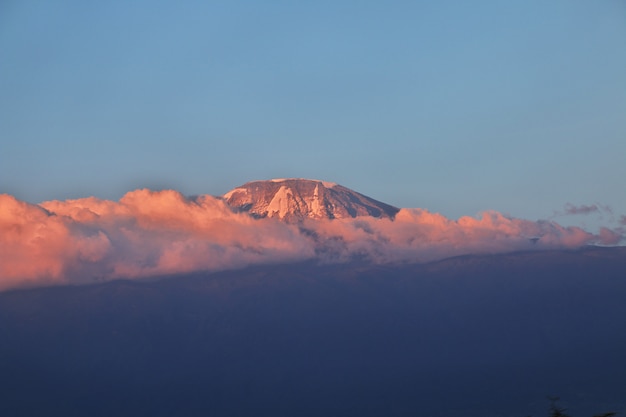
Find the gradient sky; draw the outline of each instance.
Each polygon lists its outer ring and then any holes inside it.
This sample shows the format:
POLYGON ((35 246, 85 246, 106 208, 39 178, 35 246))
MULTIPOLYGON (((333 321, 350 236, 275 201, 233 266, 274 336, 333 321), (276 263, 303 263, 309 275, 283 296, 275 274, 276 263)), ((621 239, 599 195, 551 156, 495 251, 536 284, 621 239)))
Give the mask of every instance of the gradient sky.
POLYGON ((454 218, 490 209, 533 220, 552 216, 569 202, 573 206, 601 204, 613 209, 592 211, 592 216, 561 216, 556 221, 584 226, 597 221, 616 224, 626 212, 626 9, 624 0, 484 1, 319 1, 313 2, 263 1, 194 2, 128 1, 87 2, 67 1, 44 2, 8 0, 0 3, 0 191, 33 203, 49 200, 93 196, 117 200, 127 191, 141 187, 177 189, 185 194, 221 194, 246 181, 279 177, 305 177, 333 181, 399 207, 422 207, 454 218))

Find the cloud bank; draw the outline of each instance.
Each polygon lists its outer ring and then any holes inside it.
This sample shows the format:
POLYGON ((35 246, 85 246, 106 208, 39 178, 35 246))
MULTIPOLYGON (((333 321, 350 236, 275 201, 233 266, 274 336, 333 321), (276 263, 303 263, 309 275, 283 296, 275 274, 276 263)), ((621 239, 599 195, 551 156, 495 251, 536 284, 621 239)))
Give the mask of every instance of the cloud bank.
POLYGON ((344 262, 357 259, 378 263, 426 262, 459 255, 578 247, 589 244, 615 245, 623 239, 623 230, 602 229, 597 235, 575 227, 564 227, 552 221, 536 222, 508 217, 496 212, 486 212, 478 217, 465 217, 455 220, 421 209, 400 209, 394 220, 369 217, 327 220, 308 220, 295 224, 273 219, 256 219, 245 213, 235 212, 222 199, 206 195, 188 198, 173 190, 155 191, 144 189, 129 192, 117 202, 92 197, 74 200, 44 202, 38 205, 26 203, 6 194, 0 195, 0 290, 24 286, 91 283, 120 278, 138 278, 195 271, 213 271, 243 267, 256 264, 316 260, 322 263, 344 262))

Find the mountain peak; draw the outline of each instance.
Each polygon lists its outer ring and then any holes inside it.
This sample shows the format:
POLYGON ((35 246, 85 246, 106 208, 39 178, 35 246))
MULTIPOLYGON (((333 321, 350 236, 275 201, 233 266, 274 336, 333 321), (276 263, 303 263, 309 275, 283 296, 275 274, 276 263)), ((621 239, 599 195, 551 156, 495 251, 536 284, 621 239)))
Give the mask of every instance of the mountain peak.
MULTIPOLYGON (((268 180, 268 181, 276 183, 291 182, 311 182, 322 183, 323 186, 327 188, 332 188, 338 185, 337 183, 313 179, 299 178, 274 178, 276 179, 272 179, 268 180)), ((254 181, 257 182, 264 182, 262 181, 254 181)))
POLYGON ((368 197, 335 183, 318 180, 295 178, 274 179, 249 182, 224 194, 223 199, 232 207, 260 218, 271 217, 289 221, 299 221, 307 218, 318 219, 328 219, 351 218, 362 216, 369 216, 381 218, 393 218, 399 209, 368 197))

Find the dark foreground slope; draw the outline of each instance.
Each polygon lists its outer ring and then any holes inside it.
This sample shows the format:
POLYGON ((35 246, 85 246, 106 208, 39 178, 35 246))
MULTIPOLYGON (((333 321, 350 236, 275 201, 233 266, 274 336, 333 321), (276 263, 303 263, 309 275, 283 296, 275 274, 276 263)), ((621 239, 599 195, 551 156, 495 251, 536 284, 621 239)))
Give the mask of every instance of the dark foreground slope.
POLYGON ((626 414, 626 250, 593 248, 575 252, 543 252, 456 258, 432 264, 392 267, 353 265, 317 267, 305 264, 253 268, 241 271, 180 276, 152 282, 115 282, 95 286, 37 289, 0 294, 0 415, 9 416, 350 416, 547 416, 545 395, 559 395, 574 417, 609 411, 626 414))

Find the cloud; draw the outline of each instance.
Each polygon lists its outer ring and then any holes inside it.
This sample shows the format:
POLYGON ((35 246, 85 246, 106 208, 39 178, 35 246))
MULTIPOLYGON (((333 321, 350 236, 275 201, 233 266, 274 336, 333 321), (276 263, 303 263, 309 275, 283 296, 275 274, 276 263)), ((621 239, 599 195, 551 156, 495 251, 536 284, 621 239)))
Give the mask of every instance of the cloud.
POLYGON ((369 218, 326 221, 305 221, 311 234, 317 236, 322 255, 333 261, 364 257, 376 262, 425 262, 463 254, 482 254, 541 249, 574 248, 589 244, 616 240, 617 236, 597 236, 576 227, 563 227, 556 223, 547 221, 535 222, 507 217, 497 212, 485 212, 479 218, 463 217, 455 221, 438 214, 421 209, 401 209, 394 220, 369 218))
POLYGON ((594 204, 592 205, 584 205, 576 206, 568 202, 565 207, 565 214, 572 215, 585 215, 596 212, 599 212, 600 210, 598 206, 594 204))
POLYGON ((100 262, 110 248, 110 243, 106 235, 97 230, 87 230, 81 231, 77 224, 54 214, 41 207, 20 201, 9 195, 0 195, 0 262, 0 289, 21 285, 48 284, 60 283, 66 280, 66 273, 70 271, 73 264, 83 262, 91 264, 100 262))
POLYGON ((90 198, 63 202, 58 201, 42 203, 42 207, 63 216, 70 222, 77 222, 85 230, 97 230, 107 236, 113 244, 106 260, 101 263, 99 274, 101 279, 124 277, 138 277, 198 270, 214 270, 246 266, 250 264, 277 261, 292 261, 312 256, 313 252, 306 238, 301 236, 295 226, 274 222, 257 222, 246 214, 234 213, 222 200, 209 196, 201 196, 191 200, 172 190, 158 191, 138 190, 126 194, 118 203, 90 198))
POLYGON ((557 214, 564 215, 586 215, 594 213, 605 213, 612 214, 612 210, 609 206, 605 205, 598 204, 586 205, 581 205, 577 206, 570 203, 567 203, 564 208, 564 212, 557 212, 557 214))
MULTIPOLYGON (((231 269, 255 264, 317 260, 324 263, 343 262, 359 259, 377 263, 426 262, 457 255, 579 247, 588 244, 615 245, 624 238, 619 230, 603 229, 596 235, 575 227, 565 227, 550 221, 535 222, 507 217, 497 212, 486 212, 477 217, 465 217, 455 220, 421 209, 400 209, 394 220, 369 217, 328 220, 306 220, 300 224, 288 223, 273 219, 255 219, 245 213, 235 212, 221 199, 206 195, 188 198, 173 190, 155 191, 145 189, 128 192, 118 202, 93 198, 46 202, 36 205, 25 203, 5 194, 0 197, 0 290, 25 286, 99 282, 119 278, 141 278, 164 274, 231 269)), ((594 206, 575 207, 592 212, 594 206)))
POLYGON ((597 243, 604 245, 614 245, 618 244, 622 240, 623 236, 620 232, 603 227, 599 231, 599 238, 597 243))
POLYGON ((626 215, 622 215, 620 218, 619 224, 620 223, 622 225, 626 226, 626 215))

